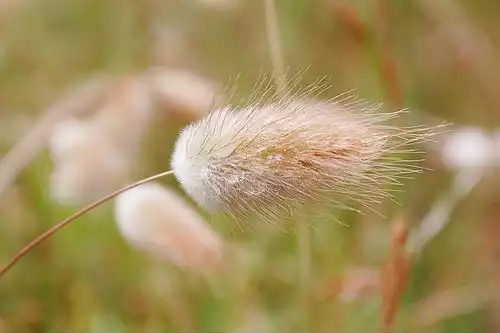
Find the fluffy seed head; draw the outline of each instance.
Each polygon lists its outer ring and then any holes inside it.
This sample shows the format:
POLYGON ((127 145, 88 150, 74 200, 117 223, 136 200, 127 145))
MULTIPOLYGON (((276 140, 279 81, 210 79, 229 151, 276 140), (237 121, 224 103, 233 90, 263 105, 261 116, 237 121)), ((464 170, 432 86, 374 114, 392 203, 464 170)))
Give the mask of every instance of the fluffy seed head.
POLYGON ((184 189, 203 207, 213 210, 221 210, 236 215, 260 212, 266 215, 289 211, 292 203, 302 204, 308 200, 324 199, 340 194, 346 195, 364 205, 377 202, 388 193, 383 190, 383 185, 395 183, 402 174, 418 171, 412 163, 395 160, 386 154, 404 152, 410 143, 421 140, 426 137, 428 130, 419 128, 403 129, 385 124, 387 120, 395 117, 398 113, 387 114, 377 113, 374 107, 362 102, 333 100, 325 101, 288 97, 265 104, 257 104, 238 108, 228 107, 216 110, 203 119, 186 127, 178 138, 172 160, 172 169, 184 189))
POLYGON ((201 216, 173 191, 156 183, 145 184, 121 194, 116 200, 115 211, 115 218, 122 235, 134 245, 158 257, 169 261, 174 265, 205 273, 214 271, 222 262, 223 250, 222 241, 201 216))
POLYGON ((497 146, 494 141, 494 137, 490 137, 488 133, 479 127, 474 127, 473 126, 460 128, 449 134, 444 143, 441 151, 441 155, 444 162, 450 168, 459 170, 462 169, 481 169, 494 165, 496 156, 495 150, 497 146))

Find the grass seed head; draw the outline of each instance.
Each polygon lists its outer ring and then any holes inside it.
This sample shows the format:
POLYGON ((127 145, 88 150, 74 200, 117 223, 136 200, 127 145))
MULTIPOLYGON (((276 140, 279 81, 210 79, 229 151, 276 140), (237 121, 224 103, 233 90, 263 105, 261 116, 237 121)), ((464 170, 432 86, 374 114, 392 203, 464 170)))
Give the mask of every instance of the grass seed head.
POLYGON ((50 187, 52 195, 61 203, 85 203, 96 199, 118 187, 122 186, 127 182, 129 170, 129 160, 111 144, 105 136, 88 122, 75 119, 69 119, 58 124, 50 142, 50 148, 54 166, 54 170, 50 178, 50 187))
POLYGON ((391 153, 409 152, 411 144, 422 140, 429 135, 429 129, 390 127, 386 122, 400 113, 377 113, 375 107, 356 100, 346 101, 335 100, 325 101, 313 100, 304 95, 299 97, 276 98, 270 102, 240 107, 228 107, 216 110, 203 119, 186 127, 179 136, 172 158, 172 169, 185 191, 206 209, 224 211, 234 215, 263 213, 268 217, 290 211, 291 205, 329 198, 335 195, 344 195, 364 205, 377 202, 388 194, 382 187, 398 182, 400 177, 420 170, 413 161, 393 159, 391 153))
POLYGON ((496 145, 494 139, 485 131, 479 127, 468 126, 460 128, 450 133, 444 140, 441 151, 441 156, 445 165, 452 169, 459 170, 479 170, 495 165, 495 153, 496 145))
POLYGON ((202 273, 212 272, 222 263, 223 249, 223 244, 218 235, 200 215, 173 191, 156 183, 148 183, 128 191, 117 197, 115 208, 115 216, 119 229, 124 237, 135 246, 152 254, 157 257, 167 260, 174 265, 202 273))

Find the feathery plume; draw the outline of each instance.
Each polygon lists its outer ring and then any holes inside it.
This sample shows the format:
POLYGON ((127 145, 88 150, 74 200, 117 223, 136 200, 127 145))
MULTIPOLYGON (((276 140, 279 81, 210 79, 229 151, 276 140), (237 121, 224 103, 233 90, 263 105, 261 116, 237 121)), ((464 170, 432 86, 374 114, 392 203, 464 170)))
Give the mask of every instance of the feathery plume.
POLYGON ((432 135, 432 130, 418 127, 402 128, 386 124, 387 120, 397 117, 399 113, 375 113, 378 108, 356 100, 335 99, 327 101, 312 100, 305 94, 297 97, 289 96, 242 107, 227 107, 216 110, 203 119, 186 127, 179 136, 172 158, 172 170, 184 189, 201 206, 210 210, 221 210, 233 215, 262 213, 267 217, 290 211, 294 204, 302 204, 309 200, 329 199, 334 195, 344 195, 367 206, 391 195, 384 189, 385 185, 399 184, 399 179, 407 174, 421 171, 415 160, 399 160, 390 155, 396 153, 412 153, 411 145, 432 135))
POLYGON ((134 245, 143 250, 147 251, 160 258, 168 260, 174 265, 204 273, 212 272, 222 263, 223 247, 221 239, 202 217, 179 196, 171 190, 156 183, 145 184, 121 194, 117 197, 115 207, 115 216, 119 229, 124 237, 134 245))

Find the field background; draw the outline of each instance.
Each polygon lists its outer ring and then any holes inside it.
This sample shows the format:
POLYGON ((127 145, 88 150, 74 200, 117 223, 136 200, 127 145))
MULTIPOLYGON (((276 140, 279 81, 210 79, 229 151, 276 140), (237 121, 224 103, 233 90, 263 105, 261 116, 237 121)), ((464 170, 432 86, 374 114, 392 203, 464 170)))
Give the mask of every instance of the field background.
MULTIPOLYGON (((432 169, 405 183, 406 192, 397 195, 400 206, 387 202, 377 208, 386 218, 367 211, 364 215, 343 211, 317 217, 303 216, 295 222, 312 225, 310 267, 301 260, 296 233, 261 225, 242 233, 229 222, 206 214, 206 218, 246 262, 232 265, 229 258, 224 276, 209 282, 153 259, 127 244, 118 232, 112 216, 112 202, 95 210, 33 251, 0 281, 0 331, 165 331, 169 330, 278 331, 378 331, 388 305, 377 290, 366 290, 350 303, 339 296, 348 283, 363 285, 364 274, 359 268, 376 271, 390 260, 394 225, 403 222, 411 228, 418 226, 422 218, 441 197, 448 195, 457 171, 447 169, 441 160, 438 145, 426 145, 426 168, 432 169), (336 218, 350 227, 335 222, 336 218)), ((263 1, 235 0, 232 7, 219 7, 209 1, 113 0, 1 0, 0 5, 0 155, 4 155, 27 132, 48 107, 93 75, 107 76, 137 72, 156 66, 190 69, 224 86, 241 74, 235 85, 244 96, 262 73, 271 74, 263 1)), ((290 74, 305 70, 302 81, 305 85, 326 74, 331 85, 330 97, 355 87, 358 95, 383 104, 388 111, 406 107, 412 111, 404 119, 405 125, 434 124, 444 121, 494 130, 500 120, 499 1, 363 0, 277 0, 284 58, 290 74)), ((412 265, 393 326, 396 330, 469 331, 500 331, 500 180, 498 170, 492 168, 447 217, 447 225, 422 251, 412 265)), ((0 199, 0 262, 6 262, 23 244, 79 207, 60 205, 51 196, 48 183, 53 164, 45 149, 21 173, 0 199)), ((161 114, 147 133, 132 179, 169 169, 169 158, 177 132, 187 123, 161 114)), ((165 179, 162 183, 179 188, 174 179, 165 179)))

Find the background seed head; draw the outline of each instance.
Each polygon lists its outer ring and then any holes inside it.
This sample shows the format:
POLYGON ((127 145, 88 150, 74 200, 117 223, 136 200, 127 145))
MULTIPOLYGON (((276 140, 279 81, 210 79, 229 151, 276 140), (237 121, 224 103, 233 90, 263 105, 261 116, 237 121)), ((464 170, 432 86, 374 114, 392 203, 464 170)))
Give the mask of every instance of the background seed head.
POLYGON ((223 244, 218 235, 200 215, 173 191, 156 183, 145 184, 121 194, 116 200, 115 209, 115 218, 122 235, 133 245, 171 263, 176 266, 203 273, 213 272, 222 263, 223 251, 223 244))
POLYGON ((90 140, 84 145, 78 146, 73 152, 72 156, 55 162, 53 171, 50 177, 50 187, 52 196, 60 203, 73 204, 81 204, 88 203, 99 198, 109 192, 124 185, 128 181, 129 165, 128 159, 125 157, 110 144, 103 140, 90 140))
POLYGON ((188 121, 197 120, 206 115, 214 101, 217 90, 216 84, 207 78, 192 71, 176 69, 155 68, 149 71, 148 79, 157 104, 168 115, 183 120, 188 121))

